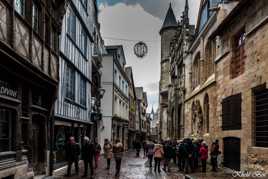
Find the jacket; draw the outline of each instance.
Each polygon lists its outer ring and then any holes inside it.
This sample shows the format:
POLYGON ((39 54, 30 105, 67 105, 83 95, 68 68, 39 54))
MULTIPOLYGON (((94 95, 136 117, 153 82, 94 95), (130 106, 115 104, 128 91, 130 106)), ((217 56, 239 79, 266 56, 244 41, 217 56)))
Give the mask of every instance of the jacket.
POLYGON ((104 150, 104 154, 105 158, 110 159, 112 158, 113 148, 111 144, 109 143, 105 144, 104 144, 103 148, 104 150))
POLYGON ((160 144, 156 144, 154 150, 154 157, 157 158, 163 158, 164 152, 162 146, 160 144))
POLYGON ((66 160, 69 161, 74 161, 79 159, 80 152, 80 148, 79 144, 75 143, 73 144, 69 142, 68 142, 66 146, 66 160))
POLYGON ((199 153, 200 155, 200 159, 203 160, 207 160, 208 158, 208 148, 204 146, 203 145, 200 149, 199 153))
POLYGON ((82 150, 81 154, 82 156, 82 160, 89 161, 93 160, 94 156, 95 150, 94 144, 92 143, 86 142, 88 143, 86 143, 82 146, 82 150))
POLYGON ((116 143, 113 147, 113 151, 114 157, 116 159, 121 159, 123 156, 124 149, 123 148, 123 144, 119 142, 120 143, 116 143))

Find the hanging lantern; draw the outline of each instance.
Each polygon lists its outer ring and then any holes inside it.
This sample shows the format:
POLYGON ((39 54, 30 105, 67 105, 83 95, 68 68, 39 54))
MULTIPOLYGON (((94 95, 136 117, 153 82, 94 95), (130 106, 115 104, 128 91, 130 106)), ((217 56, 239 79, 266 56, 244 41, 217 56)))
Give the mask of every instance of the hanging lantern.
POLYGON ((139 58, 141 58, 145 57, 148 52, 148 48, 146 44, 144 42, 140 41, 141 42, 136 43, 134 47, 134 51, 135 55, 139 58))

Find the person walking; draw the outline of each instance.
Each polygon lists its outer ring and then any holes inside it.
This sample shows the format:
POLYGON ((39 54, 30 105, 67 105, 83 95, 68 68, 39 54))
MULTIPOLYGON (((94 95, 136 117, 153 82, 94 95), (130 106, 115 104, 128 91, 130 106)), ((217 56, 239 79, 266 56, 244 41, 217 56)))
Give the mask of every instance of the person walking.
POLYGON ((88 137, 86 135, 84 138, 84 145, 83 143, 81 152, 82 156, 82 159, 84 163, 84 173, 83 177, 87 177, 88 175, 88 165, 90 168, 90 177, 93 178, 94 173, 93 160, 95 151, 94 144, 91 142, 90 141, 88 137))
POLYGON ((113 147, 113 152, 116 164, 116 172, 115 176, 118 177, 120 173, 121 165, 121 163, 123 155, 124 150, 123 148, 123 144, 119 141, 121 140, 116 140, 116 142, 113 147))
POLYGON ((147 142, 145 139, 142 144, 143 151, 143 155, 145 159, 147 155, 147 150, 148 152, 147 147, 147 142))
POLYGON ((160 144, 155 144, 154 153, 154 158, 155 162, 154 171, 156 172, 157 168, 159 173, 161 172, 160 165, 162 159, 164 155, 164 151, 162 145, 160 144))
POLYGON ((202 172, 204 172, 205 174, 206 170, 206 164, 208 157, 208 147, 205 141, 203 141, 201 145, 200 151, 199 151, 202 167, 202 172))
POLYGON ((218 162, 217 160, 218 156, 221 152, 219 150, 219 142, 218 140, 214 140, 216 141, 212 143, 211 150, 211 154, 210 152, 211 157, 212 171, 217 172, 218 166, 218 162))
POLYGON ((173 157, 173 152, 172 143, 170 141, 166 141, 165 145, 164 146, 164 166, 163 170, 166 172, 170 172, 170 162, 173 157))
POLYGON ((104 157, 105 157, 107 161, 107 165, 106 170, 109 170, 110 169, 110 165, 112 156, 113 148, 111 144, 108 139, 105 139, 103 148, 104 150, 104 157))
POLYGON ((200 150, 199 145, 199 143, 197 142, 199 142, 196 138, 193 143, 193 153, 192 160, 193 164, 192 162, 193 166, 193 171, 196 171, 198 168, 199 152, 199 148, 200 150))
POLYGON ((141 144, 139 141, 136 141, 135 144, 136 153, 136 157, 139 157, 140 156, 141 144))
POLYGON ((149 167, 152 168, 152 163, 154 152, 154 143, 150 140, 149 140, 146 147, 147 149, 147 155, 149 162, 149 167))
POLYGON ((97 140, 96 138, 94 142, 95 148, 95 158, 94 156, 95 160, 95 169, 99 168, 98 167, 98 164, 100 156, 101 150, 101 146, 97 141, 97 140))
POLYGON ((71 170, 73 162, 75 166, 75 171, 77 176, 79 173, 79 168, 78 164, 80 152, 80 148, 79 144, 77 144, 74 137, 72 135, 69 139, 69 140, 66 146, 66 157, 68 165, 67 169, 67 173, 66 176, 71 176, 71 170))
POLYGON ((186 138, 185 142, 184 146, 185 144, 186 153, 185 168, 185 173, 189 173, 189 168, 190 168, 192 172, 193 170, 193 146, 192 141, 191 139, 187 139, 186 138))

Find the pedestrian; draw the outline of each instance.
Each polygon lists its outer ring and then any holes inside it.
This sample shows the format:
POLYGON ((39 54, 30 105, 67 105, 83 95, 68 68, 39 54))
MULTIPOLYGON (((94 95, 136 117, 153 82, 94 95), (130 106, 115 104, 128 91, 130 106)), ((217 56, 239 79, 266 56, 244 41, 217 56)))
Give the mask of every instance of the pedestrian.
POLYGON ((147 155, 149 162, 149 167, 152 168, 152 163, 154 152, 154 143, 150 140, 149 140, 146 147, 147 149, 147 155))
POLYGON ((185 173, 189 173, 189 169, 191 169, 192 172, 193 170, 193 148, 192 139, 186 139, 185 144, 186 153, 185 168, 185 173))
POLYGON ((164 155, 164 153, 163 148, 161 144, 155 144, 154 153, 154 159, 155 163, 154 170, 156 172, 157 168, 159 173, 161 172, 160 165, 162 159, 164 155))
POLYGON ((109 170, 110 169, 110 165, 112 156, 113 148, 111 144, 108 139, 105 139, 103 148, 104 150, 104 157, 105 157, 107 161, 107 165, 106 170, 109 170))
POLYGON ((99 168, 98 167, 98 164, 100 156, 101 150, 101 146, 97 141, 97 139, 94 140, 95 150, 95 158, 94 156, 95 160, 95 169, 99 168))
POLYGON ((184 171, 185 167, 185 163, 186 161, 187 155, 185 140, 182 140, 180 144, 179 145, 179 169, 180 171, 184 171))
POLYGON ((116 142, 113 147, 113 152, 116 164, 116 172, 115 176, 118 177, 120 173, 121 163, 123 155, 124 150, 123 148, 123 144, 119 141, 121 140, 116 140, 116 142))
POLYGON ((77 176, 79 173, 79 168, 78 164, 80 152, 80 147, 78 143, 76 143, 75 139, 72 135, 69 139, 69 140, 66 146, 66 157, 68 165, 67 172, 67 176, 71 176, 71 170, 73 162, 75 166, 75 171, 77 176))
POLYGON ((86 135, 84 138, 84 142, 82 146, 82 150, 81 155, 82 153, 82 159, 84 163, 84 173, 83 177, 87 177, 88 175, 88 165, 90 168, 90 177, 93 178, 94 172, 93 161, 95 150, 93 142, 90 142, 89 138, 86 135))
POLYGON ((144 154, 143 155, 145 159, 147 155, 147 141, 145 139, 142 144, 144 154))
POLYGON ((136 141, 135 144, 136 153, 136 157, 139 157, 140 156, 141 144, 139 141, 136 141))
POLYGON ((218 140, 214 140, 216 141, 212 143, 211 150, 211 154, 210 152, 211 157, 212 171, 217 172, 218 166, 218 160, 217 162, 218 156, 221 152, 219 150, 219 142, 218 140))
POLYGON ((176 164, 177 160, 176 149, 177 141, 175 140, 173 140, 171 144, 172 148, 172 159, 174 164, 176 164))
POLYGON ((163 170, 166 172, 170 172, 170 162, 173 157, 173 150, 171 141, 166 141, 164 147, 164 166, 163 170))
POLYGON ((199 146, 198 142, 199 142, 196 138, 193 143, 193 154, 192 158, 193 166, 193 171, 196 171, 198 168, 199 152, 199 148, 200 150, 199 146))
POLYGON ((202 167, 202 172, 204 172, 205 174, 206 170, 206 164, 208 157, 208 147, 205 141, 203 141, 201 145, 200 151, 199 151, 202 167))

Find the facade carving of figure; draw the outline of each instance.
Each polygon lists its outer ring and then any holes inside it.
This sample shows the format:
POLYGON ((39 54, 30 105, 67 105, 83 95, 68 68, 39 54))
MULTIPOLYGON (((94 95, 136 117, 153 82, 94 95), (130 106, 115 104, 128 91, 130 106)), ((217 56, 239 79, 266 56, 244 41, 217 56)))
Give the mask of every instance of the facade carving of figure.
POLYGON ((193 118, 192 119, 192 133, 197 135, 200 136, 202 134, 203 130, 203 118, 202 109, 199 101, 195 101, 193 104, 192 109, 193 118))

